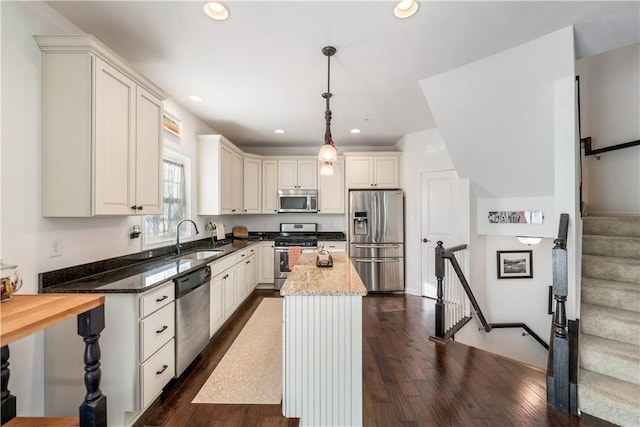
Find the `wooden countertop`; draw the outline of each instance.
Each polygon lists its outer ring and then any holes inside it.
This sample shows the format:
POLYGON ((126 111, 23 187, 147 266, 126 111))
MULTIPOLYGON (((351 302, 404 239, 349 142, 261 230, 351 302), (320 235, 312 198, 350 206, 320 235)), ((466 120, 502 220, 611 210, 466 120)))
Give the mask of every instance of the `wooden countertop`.
POLYGON ((2 302, 0 306, 0 342, 2 346, 9 344, 17 340, 62 321, 68 318, 82 313, 104 304, 104 295, 94 294, 46 294, 44 295, 14 295, 11 300, 2 302))
POLYGON ((302 254, 280 290, 280 294, 284 296, 363 296, 367 294, 366 288, 345 252, 336 252, 331 254, 333 259, 333 267, 328 268, 316 266, 316 253, 302 254))

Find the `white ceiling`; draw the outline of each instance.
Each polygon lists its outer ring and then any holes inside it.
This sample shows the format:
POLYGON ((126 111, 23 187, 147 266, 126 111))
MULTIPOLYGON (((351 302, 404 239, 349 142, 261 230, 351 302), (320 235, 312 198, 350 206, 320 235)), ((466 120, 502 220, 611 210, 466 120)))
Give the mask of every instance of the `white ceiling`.
POLYGON ((323 141, 325 100, 320 96, 327 89, 327 58, 320 52, 325 45, 335 46, 338 52, 331 58, 331 86, 332 134, 339 149, 351 146, 386 146, 394 144, 404 135, 437 127, 419 85, 420 80, 463 65, 573 24, 577 59, 640 41, 640 2, 515 1, 505 2, 470 1, 422 2, 417 15, 403 21, 392 15, 393 1, 225 1, 231 15, 227 21, 213 21, 202 12, 203 1, 54 1, 49 4, 86 32, 94 35, 169 93, 170 97, 240 147, 270 146, 277 147, 320 145, 323 141), (196 104, 186 98, 193 93, 202 96, 205 100, 196 104), (363 131, 355 136, 348 131, 357 127, 363 131), (285 134, 274 134, 276 128, 285 129, 285 134))

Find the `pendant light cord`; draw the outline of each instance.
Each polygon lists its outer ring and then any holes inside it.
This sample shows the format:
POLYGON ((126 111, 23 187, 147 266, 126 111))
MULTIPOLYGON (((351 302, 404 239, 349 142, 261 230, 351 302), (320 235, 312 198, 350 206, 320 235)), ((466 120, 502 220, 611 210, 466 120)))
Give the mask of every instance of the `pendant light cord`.
POLYGON ((324 140, 325 144, 334 145, 331 133, 330 125, 332 117, 332 113, 330 109, 330 98, 332 95, 330 91, 330 60, 331 56, 335 53, 335 48, 331 47, 325 47, 322 52, 327 56, 328 60, 327 75, 327 92, 322 95, 326 100, 326 108, 325 115, 326 127, 324 140))

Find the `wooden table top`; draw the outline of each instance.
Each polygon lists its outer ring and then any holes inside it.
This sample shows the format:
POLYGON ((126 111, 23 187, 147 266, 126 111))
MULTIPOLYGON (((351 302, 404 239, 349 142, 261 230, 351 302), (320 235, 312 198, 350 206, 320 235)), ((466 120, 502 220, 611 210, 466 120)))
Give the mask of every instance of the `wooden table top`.
POLYGON ((104 295, 96 294, 43 294, 41 295, 13 295, 13 299, 0 303, 0 344, 4 346, 26 336, 65 320, 70 317, 78 315, 104 304, 104 295))

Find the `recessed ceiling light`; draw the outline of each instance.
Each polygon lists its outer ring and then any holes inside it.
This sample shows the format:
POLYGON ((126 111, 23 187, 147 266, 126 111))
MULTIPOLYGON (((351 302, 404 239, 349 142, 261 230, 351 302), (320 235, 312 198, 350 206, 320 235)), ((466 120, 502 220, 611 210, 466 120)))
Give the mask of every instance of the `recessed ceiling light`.
POLYGON ((274 132, 278 134, 282 134, 286 132, 282 129, 276 129, 274 132))
POLYGON ((200 102, 204 99, 203 98, 197 95, 189 95, 188 98, 189 99, 194 102, 200 102))
POLYGON ((218 2, 207 2, 204 7, 204 12, 211 18, 215 20, 223 20, 228 19, 229 13, 225 6, 218 2))
POLYGON ((353 134, 357 134, 361 132, 360 129, 354 128, 353 130, 352 128, 350 132, 353 134))
POLYGON ((394 9, 394 15, 398 18, 405 19, 403 18, 408 18, 412 16, 417 12, 418 8, 418 3, 413 0, 403 0, 398 2, 394 9))

